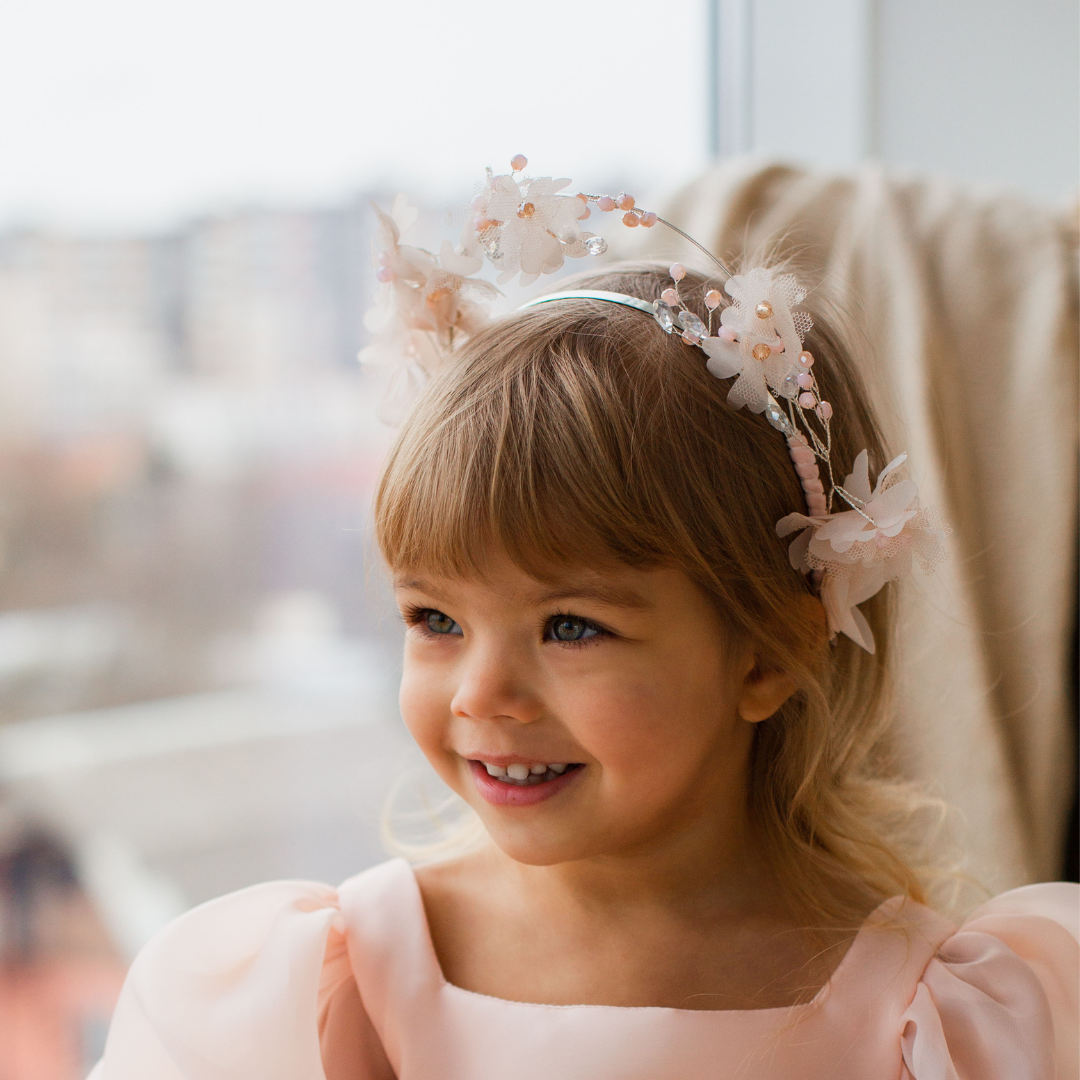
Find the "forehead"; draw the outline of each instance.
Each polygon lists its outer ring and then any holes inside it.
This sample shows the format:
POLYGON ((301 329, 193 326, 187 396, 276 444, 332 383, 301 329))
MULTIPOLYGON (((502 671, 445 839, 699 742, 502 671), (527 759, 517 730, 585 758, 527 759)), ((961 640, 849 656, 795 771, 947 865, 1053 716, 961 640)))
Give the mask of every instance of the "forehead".
POLYGON ((527 571, 517 566, 507 556, 485 560, 482 572, 466 576, 447 576, 426 572, 403 571, 394 574, 394 588, 400 592, 419 592, 436 599, 460 598, 469 595, 485 595, 524 605, 539 605, 563 599, 586 598, 612 606, 641 609, 653 607, 658 593, 664 589, 666 582, 659 580, 681 572, 666 568, 636 568, 618 563, 603 567, 547 567, 542 570, 527 571))

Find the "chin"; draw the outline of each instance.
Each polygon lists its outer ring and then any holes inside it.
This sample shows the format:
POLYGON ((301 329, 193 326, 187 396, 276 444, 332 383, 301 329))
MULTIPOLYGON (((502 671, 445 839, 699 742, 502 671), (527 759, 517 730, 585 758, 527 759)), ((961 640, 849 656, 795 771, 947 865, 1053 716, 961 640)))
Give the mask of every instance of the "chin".
POLYGON ((605 854, 611 850, 610 844, 604 842, 595 832, 587 832, 582 828, 557 829, 550 823, 510 823, 491 819, 490 815, 481 813, 481 819, 493 843, 509 858, 518 863, 533 866, 551 866, 605 854))

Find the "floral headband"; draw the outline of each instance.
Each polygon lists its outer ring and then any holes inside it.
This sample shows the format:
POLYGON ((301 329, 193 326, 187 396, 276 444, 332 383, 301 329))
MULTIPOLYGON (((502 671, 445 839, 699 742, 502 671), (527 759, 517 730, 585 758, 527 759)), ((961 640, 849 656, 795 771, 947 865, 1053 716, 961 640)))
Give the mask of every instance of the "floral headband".
POLYGON ((399 365, 382 412, 388 422, 399 422, 426 379, 460 342, 491 322, 485 303, 501 294, 494 284, 476 277, 487 258, 499 271, 499 285, 519 277, 523 286, 560 269, 566 259, 605 253, 606 241, 580 227, 595 205, 601 212, 621 211, 624 226, 650 228, 659 223, 679 234, 711 260, 726 277, 723 288, 732 301, 714 318, 724 299, 716 287, 705 293, 706 320, 688 308, 678 290, 686 270, 679 262, 670 267, 671 284, 656 302, 596 289, 555 292, 526 303, 524 308, 566 299, 588 299, 631 307, 652 317, 661 329, 705 353, 707 370, 720 380, 735 379, 727 395, 728 405, 763 414, 768 423, 783 434, 805 495, 807 513, 790 513, 776 524, 778 537, 799 533, 788 549, 791 566, 806 576, 825 608, 831 638, 842 632, 871 654, 876 650, 872 632, 858 605, 875 595, 889 581, 909 575, 916 560, 927 573, 945 558, 942 542, 948 534, 935 511, 919 506, 917 485, 899 473, 907 454, 899 455, 882 470, 871 489, 867 450, 860 452, 842 484, 836 482, 831 455, 833 408, 821 395, 813 371, 815 359, 802 345, 813 320, 798 307, 807 294, 792 275, 761 267, 736 276, 694 239, 653 212, 640 210, 631 195, 561 194, 571 180, 525 177, 526 158, 519 154, 511 160, 512 173, 495 176, 490 169, 456 248, 445 240, 438 255, 401 243, 401 233, 415 222, 418 212, 399 194, 388 214, 375 207, 379 225, 374 250, 380 289, 365 322, 376 338, 360 355, 363 362, 391 359, 399 365), (847 509, 832 511, 838 499, 847 509))

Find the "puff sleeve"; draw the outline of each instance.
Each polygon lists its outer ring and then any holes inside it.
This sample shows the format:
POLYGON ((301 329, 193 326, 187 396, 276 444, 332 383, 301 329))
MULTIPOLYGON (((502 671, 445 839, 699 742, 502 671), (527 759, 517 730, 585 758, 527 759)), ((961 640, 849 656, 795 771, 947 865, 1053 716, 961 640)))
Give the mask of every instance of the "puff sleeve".
POLYGON ((103 1056, 88 1080, 282 1080, 331 1080, 346 1074, 331 1061, 324 1065, 327 1030, 344 1034, 343 1019, 352 1042, 342 1053, 353 1080, 382 1080, 388 1073, 385 1057, 363 1010, 349 967, 336 889, 308 882, 274 882, 249 888, 196 907, 164 929, 136 957, 117 1003, 103 1056))
POLYGON ((1080 947, 1077 940, 1080 921, 1080 887, 1062 882, 1013 890, 980 907, 956 933, 944 941, 924 971, 911 1002, 901 1018, 901 1046, 906 1071, 902 1080, 1077 1080, 1080 1033, 1080 947))

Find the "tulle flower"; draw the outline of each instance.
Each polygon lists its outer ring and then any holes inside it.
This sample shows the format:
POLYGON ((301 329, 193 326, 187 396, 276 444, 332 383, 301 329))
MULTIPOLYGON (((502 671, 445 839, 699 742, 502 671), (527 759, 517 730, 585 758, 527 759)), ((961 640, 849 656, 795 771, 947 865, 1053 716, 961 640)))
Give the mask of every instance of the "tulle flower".
POLYGON ((803 339, 813 323, 806 312, 792 310, 806 295, 792 274, 774 276, 769 268, 756 268, 746 274, 730 277, 724 288, 733 302, 721 312, 719 336, 705 338, 700 345, 709 357, 708 370, 720 379, 738 376, 728 395, 728 403, 736 408, 746 405, 752 412, 761 413, 768 403, 769 388, 784 398, 795 399, 799 393, 798 377, 803 371, 798 362, 803 339))
POLYGON ((377 226, 374 255, 379 285, 374 305, 365 316, 365 326, 374 333, 373 343, 359 353, 362 364, 397 364, 381 414, 390 422, 399 422, 423 384, 453 347, 456 336, 470 337, 490 321, 485 302, 501 294, 490 282, 472 276, 483 267, 482 256, 474 250, 455 250, 450 241, 444 241, 438 256, 418 247, 401 244, 401 234, 415 223, 418 213, 401 194, 396 198, 388 215, 376 206, 377 226))
POLYGON ((522 286, 530 284, 542 274, 555 272, 562 267, 565 259, 601 253, 607 246, 600 238, 583 231, 578 223, 590 213, 586 200, 557 193, 571 183, 569 179, 515 177, 509 174, 496 176, 489 172, 485 189, 474 201, 476 233, 491 261, 501 271, 497 282, 504 285, 520 273, 522 286))
POLYGON ((947 534, 934 511, 919 507, 917 484, 901 478, 896 470, 906 462, 906 453, 896 458, 879 474, 875 487, 870 489, 867 450, 857 456, 852 472, 837 491, 854 504, 852 510, 812 517, 795 512, 778 521, 775 531, 782 537, 797 531, 801 533, 788 549, 792 567, 805 573, 821 573, 820 597, 826 611, 831 634, 843 633, 872 654, 875 650, 873 635, 858 605, 876 594, 889 581, 909 574, 916 558, 925 572, 931 571, 946 557, 942 543, 947 534))

